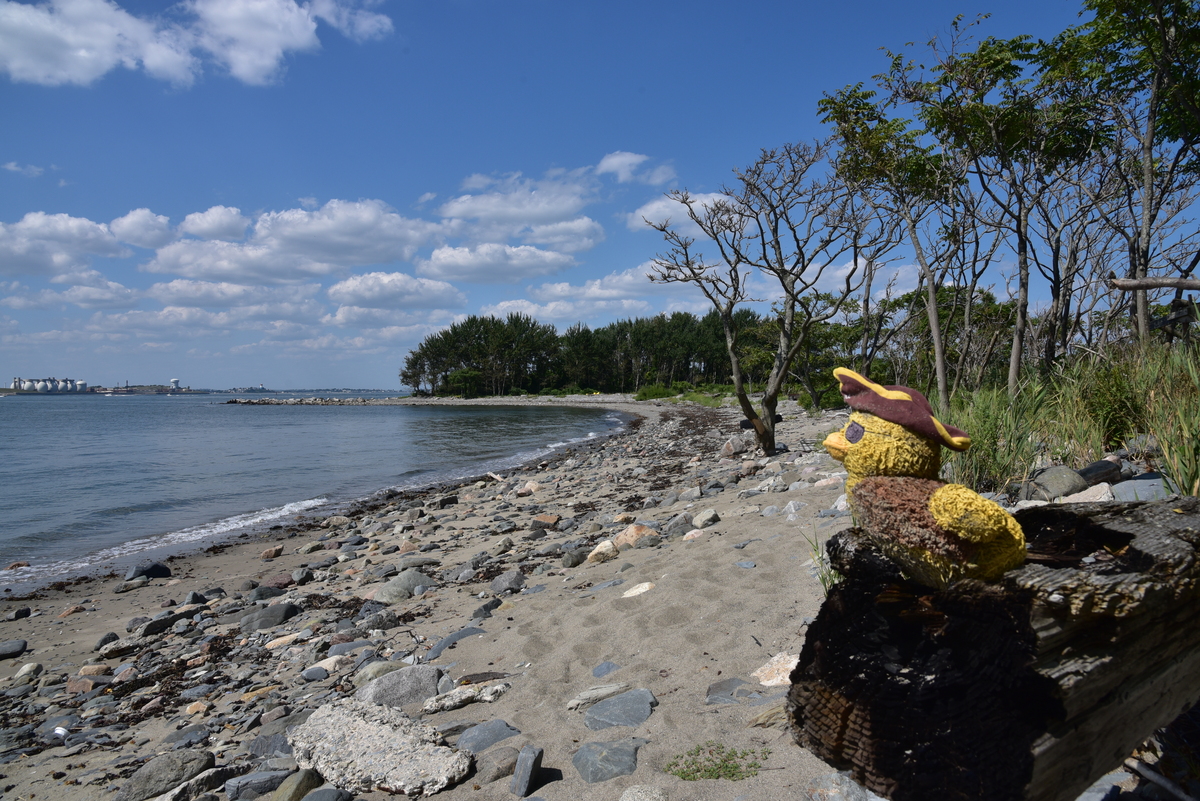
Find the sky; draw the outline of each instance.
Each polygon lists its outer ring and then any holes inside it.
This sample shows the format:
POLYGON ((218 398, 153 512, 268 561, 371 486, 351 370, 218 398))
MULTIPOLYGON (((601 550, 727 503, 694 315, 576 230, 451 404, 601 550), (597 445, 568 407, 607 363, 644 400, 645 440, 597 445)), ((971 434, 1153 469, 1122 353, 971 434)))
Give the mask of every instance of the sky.
POLYGON ((815 109, 821 95, 870 78, 887 67, 882 47, 916 54, 957 17, 990 13, 983 35, 1049 37, 1078 21, 1079 3, 1066 0, 883 2, 680 2, 439 0, 187 0, 177 4, 100 0, 0 1, 0 384, 14 377, 68 377, 95 385, 166 383, 173 377, 192 387, 397 388, 404 356, 426 336, 467 315, 525 313, 560 329, 681 310, 704 314, 706 300, 684 286, 651 284, 646 266, 665 245, 642 218, 678 217, 663 193, 685 188, 703 198, 766 148, 825 135, 815 109))

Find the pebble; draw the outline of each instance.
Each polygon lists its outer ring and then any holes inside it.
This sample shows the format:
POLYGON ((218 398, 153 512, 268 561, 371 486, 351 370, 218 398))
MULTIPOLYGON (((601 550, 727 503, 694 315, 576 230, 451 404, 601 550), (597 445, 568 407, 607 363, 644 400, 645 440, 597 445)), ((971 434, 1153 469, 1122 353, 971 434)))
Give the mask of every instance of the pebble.
POLYGON ((504 740, 520 734, 519 730, 500 719, 495 719, 469 728, 459 735, 456 745, 458 749, 473 753, 479 753, 504 740))
POLYGON ((638 738, 629 738, 622 740, 607 742, 593 742, 582 745, 572 759, 572 764, 582 778, 589 783, 597 783, 621 776, 633 774, 637 767, 637 752, 640 747, 649 744, 649 740, 638 738))

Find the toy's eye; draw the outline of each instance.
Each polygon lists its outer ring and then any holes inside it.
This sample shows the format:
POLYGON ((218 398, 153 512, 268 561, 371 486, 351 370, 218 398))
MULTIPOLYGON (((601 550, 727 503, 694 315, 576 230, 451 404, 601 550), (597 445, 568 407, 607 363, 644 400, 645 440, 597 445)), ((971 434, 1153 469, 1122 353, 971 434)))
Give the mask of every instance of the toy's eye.
POLYGON ((844 435, 847 441, 854 444, 860 441, 864 433, 864 429, 858 422, 851 422, 847 427, 844 435))

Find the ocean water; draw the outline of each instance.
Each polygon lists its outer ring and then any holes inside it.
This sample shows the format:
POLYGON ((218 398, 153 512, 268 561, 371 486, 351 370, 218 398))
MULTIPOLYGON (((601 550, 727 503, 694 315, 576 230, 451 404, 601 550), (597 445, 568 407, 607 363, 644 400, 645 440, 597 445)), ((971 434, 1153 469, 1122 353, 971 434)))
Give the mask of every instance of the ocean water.
POLYGON ((51 582, 78 573, 122 567, 139 560, 204 546, 255 528, 288 521, 299 513, 328 513, 384 488, 414 488, 512 466, 543 456, 570 443, 617 432, 625 421, 606 410, 555 407, 251 406, 226 404, 230 394, 167 396, 11 396, 0 398, 0 587, 15 588, 51 582), (31 567, 2 571, 13 561, 28 561, 31 567))

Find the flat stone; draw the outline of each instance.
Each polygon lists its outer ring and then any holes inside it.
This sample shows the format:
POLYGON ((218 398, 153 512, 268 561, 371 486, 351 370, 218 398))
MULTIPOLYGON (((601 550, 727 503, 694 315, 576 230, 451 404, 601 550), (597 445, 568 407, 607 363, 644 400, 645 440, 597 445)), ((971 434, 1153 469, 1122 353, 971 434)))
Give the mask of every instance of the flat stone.
POLYGON ((470 770, 472 758, 466 753, 445 747, 440 733, 426 724, 412 720, 398 710, 349 698, 343 698, 321 706, 303 724, 288 729, 288 738, 299 767, 314 769, 331 784, 354 793, 366 793, 374 790, 411 796, 432 795, 462 780, 470 770))
POLYGON ((740 687, 748 683, 740 678, 732 677, 710 684, 707 689, 705 703, 707 705, 722 703, 738 703, 735 695, 740 687))
POLYGON ((588 783, 595 783, 634 773, 637 767, 637 750, 650 741, 639 738, 628 738, 616 741, 587 743, 580 747, 572 760, 573 765, 581 777, 588 783))
POLYGON ((520 751, 510 785, 510 792, 522 798, 526 797, 534 788, 540 772, 543 755, 543 749, 532 745, 525 745, 520 751))
POLYGON ((653 707, 657 705, 657 700, 649 690, 638 688, 599 702, 589 708, 584 717, 585 726, 593 731, 616 726, 638 726, 650 717, 653 707))
POLYGON ((133 566, 126 572, 125 581, 128 582, 143 577, 147 579, 168 578, 172 576, 171 569, 161 562, 148 562, 133 566))
POLYGON ((27 641, 19 639, 0 642, 0 659, 6 659, 18 657, 26 651, 27 647, 27 641))
POLYGON ((506 592, 515 592, 521 589, 525 584, 525 575, 518 569, 514 569, 501 574, 490 581, 489 588, 494 595, 500 595, 506 592))
POLYGON ((620 665, 610 661, 606 661, 593 668, 592 674, 594 678, 601 678, 616 670, 620 669, 620 665))
POLYGON ((301 673, 301 678, 307 682, 322 681, 330 677, 329 671, 322 667, 318 666, 313 666, 308 668, 301 673))
MULTIPOLYGON (((492 703, 504 694, 512 686, 507 683, 465 686, 451 689, 427 700, 423 705, 422 712, 427 715, 435 714, 439 712, 454 710, 475 702, 492 703)), ((449 686, 451 683, 448 676, 443 677, 442 682, 449 686)))
POLYGON ((1121 481, 1121 463, 1102 459, 1076 471, 1088 484, 1094 486, 1101 483, 1113 484, 1121 481))
POLYGON ((305 796, 301 801, 353 801, 354 795, 349 792, 333 786, 325 786, 312 791, 305 796))
POLYGON ((516 748, 509 746, 499 746, 488 750, 475 758, 475 771, 474 780, 480 784, 487 784, 513 774, 520 752, 516 748))
POLYGON ((1043 500, 1050 501, 1086 490, 1089 485, 1077 472, 1064 466, 1052 466, 1034 475, 1029 483, 1024 486, 1022 492, 1022 499, 1031 500, 1043 500))
POLYGON ((230 801, 237 801, 245 796, 252 799, 272 792, 282 785, 285 780, 293 773, 288 770, 271 770, 250 773, 230 779, 225 785, 225 793, 230 801))
POLYGON ((414 567, 410 567, 389 581, 376 591, 373 599, 388 605, 412 598, 416 588, 420 586, 430 587, 436 583, 414 567))
POLYGON ((720 521, 720 517, 715 510, 710 508, 702 511, 694 517, 692 523, 696 529, 704 529, 720 521))
POLYGON ((440 668, 423 664, 397 669, 369 682, 357 690, 354 697, 359 701, 393 708, 415 703, 420 703, 438 694, 438 684, 443 672, 440 668))
POLYGON ((319 773, 311 769, 301 769, 288 776, 265 801, 301 801, 309 792, 318 788, 324 784, 324 780, 319 773))
POLYGON ((468 627, 455 632, 440 640, 425 656, 425 661, 432 661, 438 658, 442 652, 459 641, 472 636, 486 633, 484 630, 476 627, 468 627))
POLYGON ((209 752, 184 749, 165 753, 152 759, 140 768, 122 784, 112 801, 144 801, 162 794, 214 767, 216 758, 209 752))
POLYGON ((1100 503, 1109 502, 1114 500, 1114 495, 1111 486, 1107 483, 1102 482, 1093 485, 1087 489, 1069 496, 1066 496, 1060 499, 1061 503, 1100 503))
POLYGON ((331 646, 327 652, 328 656, 337 656, 350 653, 357 650, 368 647, 375 648, 375 643, 370 640, 364 640, 360 639, 345 643, 341 643, 331 646))
POLYGON ((630 686, 626 683, 616 683, 614 684, 595 686, 584 691, 575 696, 567 705, 568 710, 586 709, 592 705, 627 691, 630 686))
POLYGON ((1157 473, 1146 473, 1111 486, 1115 501, 1119 502, 1138 501, 1151 501, 1164 499, 1173 493, 1173 489, 1167 486, 1162 475, 1157 473))
POLYGON ((264 629, 273 628, 294 617, 302 612, 301 607, 288 603, 279 603, 250 613, 240 618, 240 628, 242 632, 248 633, 264 629))
POLYGON ((480 753, 495 744, 522 733, 501 719, 495 719, 474 726, 464 731, 459 737, 456 743, 458 749, 474 753, 480 753))

